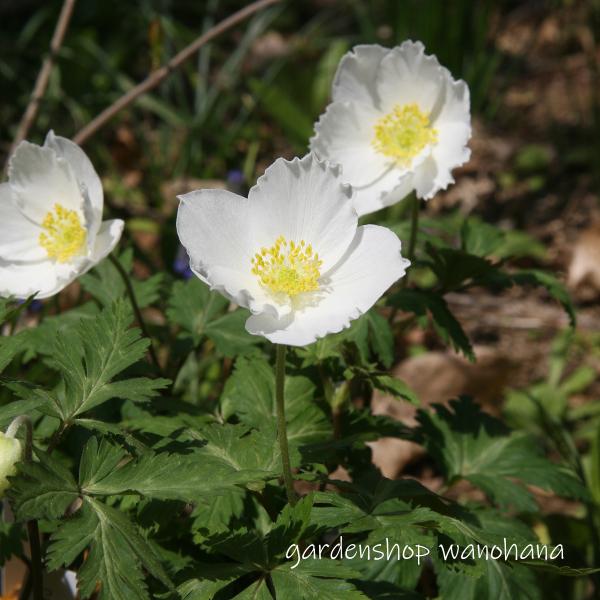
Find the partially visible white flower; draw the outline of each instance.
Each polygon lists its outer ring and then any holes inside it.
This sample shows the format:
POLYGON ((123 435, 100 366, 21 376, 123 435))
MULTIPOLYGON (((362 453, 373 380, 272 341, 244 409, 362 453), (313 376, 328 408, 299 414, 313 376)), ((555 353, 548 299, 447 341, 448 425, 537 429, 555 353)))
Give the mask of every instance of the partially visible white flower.
POLYGON ((6 435, 0 431, 0 499, 9 487, 7 477, 15 475, 17 471, 16 467, 16 463, 22 459, 23 450, 20 442, 18 439, 6 435))
POLYGON ((23 298, 37 292, 37 298, 45 298, 57 293, 108 255, 119 241, 123 228, 123 221, 117 219, 102 222, 103 194, 101 182, 90 161, 81 148, 69 140, 55 135, 50 130, 42 147, 25 141, 20 143, 10 160, 7 183, 0 184, 0 296, 23 298))
POLYGON ((332 102, 315 126, 315 136, 311 138, 310 147, 319 157, 342 165, 344 181, 351 184, 356 190, 355 207, 360 216, 399 202, 414 189, 419 198, 429 199, 455 181, 450 171, 469 160, 470 152, 466 145, 471 135, 469 88, 463 80, 454 81, 448 70, 440 65, 436 57, 424 53, 425 47, 419 42, 406 41, 398 47, 390 49, 375 45, 359 45, 343 57, 337 70, 332 89, 332 102))
POLYGON ((275 343, 304 346, 329 333, 339 332, 371 307, 392 283, 404 275, 409 262, 401 257, 401 241, 388 229, 372 225, 357 227, 358 217, 352 205, 352 189, 342 183, 340 169, 319 161, 311 154, 301 159, 275 161, 250 191, 248 199, 224 190, 199 190, 181 196, 177 219, 178 235, 190 258, 190 267, 202 281, 253 313, 246 322, 246 328, 250 333, 264 336, 275 343))

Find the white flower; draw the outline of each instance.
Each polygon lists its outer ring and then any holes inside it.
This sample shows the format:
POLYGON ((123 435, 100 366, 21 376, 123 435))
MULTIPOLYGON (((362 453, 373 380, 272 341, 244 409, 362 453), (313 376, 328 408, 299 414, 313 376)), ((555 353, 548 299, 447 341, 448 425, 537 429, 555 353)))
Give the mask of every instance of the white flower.
POLYGON ((22 457, 22 447, 20 441, 15 438, 7 436, 2 432, 0 432, 0 497, 1 499, 9 485, 7 478, 16 474, 16 463, 20 461, 22 457))
POLYGON ((49 297, 59 292, 72 281, 95 265, 110 253, 120 238, 123 228, 122 220, 102 221, 103 192, 100 180, 87 156, 77 145, 67 139, 56 136, 50 130, 43 146, 21 141, 10 160, 7 183, 0 184, 0 296, 23 298, 37 292, 37 298, 49 297))
POLYGON ((190 267, 202 281, 253 313, 246 322, 246 328, 250 333, 264 336, 275 343, 303 346, 330 333, 339 332, 372 306, 391 284, 404 275, 409 262, 400 256, 401 242, 394 233, 385 228, 372 225, 357 227, 357 215, 352 206, 352 189, 342 183, 340 169, 321 162, 310 154, 301 159, 275 161, 250 191, 248 199, 224 190, 199 190, 181 196, 177 219, 178 235, 190 258, 190 267))
POLYGON ((448 70, 439 64, 436 57, 425 55, 423 43, 407 41, 398 47, 390 49, 375 45, 358 45, 341 59, 332 87, 332 102, 315 126, 315 136, 311 138, 310 147, 319 157, 342 165, 344 180, 356 189, 355 207, 360 216, 397 203, 414 189, 419 198, 429 199, 453 182, 452 169, 463 164, 469 159, 470 151, 466 146, 471 134, 469 89, 463 80, 454 81, 448 70))

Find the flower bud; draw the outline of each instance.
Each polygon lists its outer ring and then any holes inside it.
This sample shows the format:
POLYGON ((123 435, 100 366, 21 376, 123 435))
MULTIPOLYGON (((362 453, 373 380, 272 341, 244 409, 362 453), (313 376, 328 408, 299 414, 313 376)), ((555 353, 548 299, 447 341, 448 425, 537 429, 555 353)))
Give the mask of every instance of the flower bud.
POLYGON ((8 477, 16 474, 16 463, 22 459, 22 449, 21 442, 15 438, 7 436, 0 431, 0 499, 9 487, 8 477))

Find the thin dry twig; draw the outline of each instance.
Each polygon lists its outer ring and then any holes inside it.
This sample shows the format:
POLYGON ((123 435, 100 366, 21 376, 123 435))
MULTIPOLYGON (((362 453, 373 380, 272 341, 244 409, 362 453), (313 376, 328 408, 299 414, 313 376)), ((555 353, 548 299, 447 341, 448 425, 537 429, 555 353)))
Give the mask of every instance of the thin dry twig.
POLYGON ((219 35, 255 13, 269 6, 277 3, 282 0, 258 0, 226 18, 194 41, 163 66, 153 72, 144 80, 125 94, 91 121, 74 136, 73 141, 80 145, 84 143, 99 129, 121 110, 133 102, 140 96, 155 87, 183 63, 192 56, 204 45, 219 35))
MULTIPOLYGON (((36 118, 39 107, 46 90, 55 59, 60 49, 69 24, 76 0, 65 0, 62 7, 50 45, 49 53, 44 60, 36 81, 29 103, 19 125, 17 132, 8 155, 10 157, 19 143, 25 139, 36 118)), ((8 158, 5 167, 8 163, 8 158)))

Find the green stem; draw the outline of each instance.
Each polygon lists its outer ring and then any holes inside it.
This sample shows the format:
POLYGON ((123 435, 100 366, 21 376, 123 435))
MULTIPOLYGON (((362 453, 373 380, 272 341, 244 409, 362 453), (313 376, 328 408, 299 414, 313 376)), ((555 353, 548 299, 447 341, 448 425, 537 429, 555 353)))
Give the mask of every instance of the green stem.
MULTIPOLYGON (((411 205, 411 223, 410 230, 407 253, 406 256, 411 263, 412 268, 415 256, 416 243, 418 235, 419 214, 420 202, 419 198, 414 193, 410 199, 411 205)), ((399 289, 402 290, 406 288, 409 280, 410 267, 400 282, 399 289)), ((395 305, 388 318, 388 322, 391 326, 395 321, 399 308, 395 305)))
MULTIPOLYGON (((30 570, 33 593, 33 600, 43 600, 43 571, 40 541, 40 535, 37 520, 29 520, 27 525, 31 556, 31 563, 30 570)), ((25 449, 24 456, 25 462, 31 463, 33 459, 33 427, 31 419, 27 415, 22 415, 15 418, 9 426, 6 432, 7 437, 15 437, 20 427, 24 426, 26 430, 25 449)))
POLYGON ((128 296, 136 318, 144 336, 150 340, 149 351, 153 363, 159 372, 161 370, 160 365, 152 343, 152 339, 149 334, 138 304, 135 295, 134 289, 129 276, 119 261, 114 255, 110 254, 108 257, 118 272, 122 279, 126 288, 128 296))
MULTIPOLYGON (((411 214, 411 223, 409 243, 406 257, 413 263, 415 256, 416 243, 418 235, 419 212, 420 204, 420 200, 414 195, 412 199, 411 214)), ((408 285, 408 278, 410 271, 407 272, 401 283, 401 287, 404 288, 408 285)))
POLYGON ((283 471, 283 476, 288 502, 292 506, 296 503, 297 497, 294 489, 289 452, 287 434, 285 411, 284 389, 285 379, 285 366, 286 346, 277 344, 276 347, 276 384, 275 388, 278 438, 280 449, 283 471))

